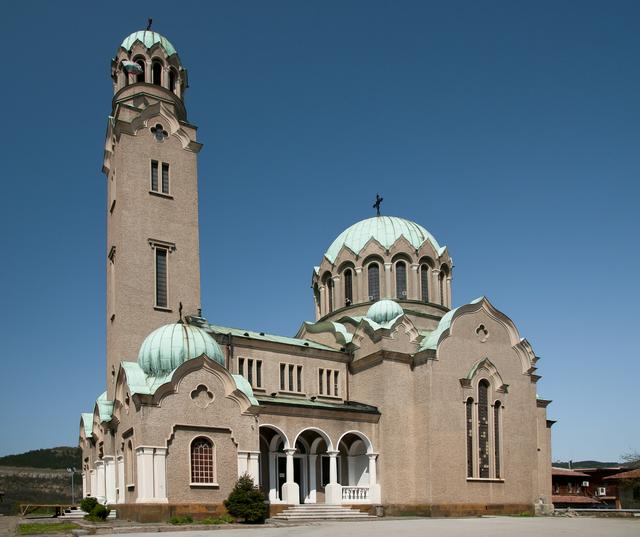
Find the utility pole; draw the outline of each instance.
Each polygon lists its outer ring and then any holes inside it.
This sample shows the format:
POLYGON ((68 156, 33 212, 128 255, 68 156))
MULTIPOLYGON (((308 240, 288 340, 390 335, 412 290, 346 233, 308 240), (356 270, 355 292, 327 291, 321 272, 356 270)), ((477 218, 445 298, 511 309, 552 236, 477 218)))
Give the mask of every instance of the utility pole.
POLYGON ((75 505, 75 494, 74 479, 74 475, 77 471, 75 467, 71 467, 73 468, 66 468, 67 472, 71 474, 71 485, 72 491, 71 489, 72 495, 72 504, 75 505))

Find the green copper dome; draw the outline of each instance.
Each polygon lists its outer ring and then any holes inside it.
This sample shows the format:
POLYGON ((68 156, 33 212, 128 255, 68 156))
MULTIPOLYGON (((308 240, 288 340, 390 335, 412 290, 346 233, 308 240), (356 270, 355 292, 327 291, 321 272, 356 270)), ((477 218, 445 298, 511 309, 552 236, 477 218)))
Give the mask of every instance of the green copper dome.
POLYGON ((155 376, 165 374, 172 371, 186 361, 200 356, 204 354, 221 364, 225 365, 225 360, 221 350, 216 342, 207 332, 200 328, 192 325, 180 323, 175 323, 162 326, 149 334, 141 345, 138 357, 138 364, 147 375, 155 376))
POLYGON ((416 250, 427 240, 432 244, 436 251, 441 250, 436 240, 425 228, 414 222, 399 217, 383 216, 376 216, 356 223, 345 230, 335 239, 324 255, 332 264, 342 247, 346 246, 356 254, 359 254, 370 239, 376 239, 384 248, 389 249, 402 235, 416 250))
POLYGON ((404 313, 403 309, 399 304, 392 300, 386 299, 382 299, 373 304, 366 313, 366 317, 379 324, 387 323, 404 313))
POLYGON ((133 45, 136 41, 140 41, 147 49, 149 49, 159 42, 169 57, 177 52, 176 51, 172 44, 165 37, 158 33, 153 31, 144 31, 138 31, 131 34, 123 40, 121 47, 129 51, 130 51, 133 45))

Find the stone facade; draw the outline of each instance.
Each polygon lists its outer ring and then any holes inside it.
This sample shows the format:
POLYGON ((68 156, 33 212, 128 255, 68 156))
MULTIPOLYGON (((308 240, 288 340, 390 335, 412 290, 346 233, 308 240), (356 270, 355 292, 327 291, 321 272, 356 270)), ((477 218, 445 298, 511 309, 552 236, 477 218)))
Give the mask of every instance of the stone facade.
POLYGON ((272 513, 291 503, 353 504, 365 509, 381 506, 389 514, 448 515, 548 511, 551 507, 550 423, 545 416, 548 402, 536 396, 538 358, 512 322, 484 297, 452 310, 452 259, 422 226, 399 218, 378 216, 355 224, 333 242, 311 275, 316 321, 303 323, 295 338, 228 328, 207 322, 200 311, 197 173, 195 127, 186 121, 186 72, 172 46, 155 32, 137 32, 124 41, 112 63, 115 96, 108 126, 104 168, 108 183, 107 390, 80 422, 84 494, 118 506, 121 515, 142 520, 161 519, 173 514, 207 515, 218 512, 238 477, 247 472, 266 493, 272 513), (152 162, 166 163, 170 172, 168 193, 153 179, 152 162), (166 250, 166 265, 158 265, 155 248, 166 250))

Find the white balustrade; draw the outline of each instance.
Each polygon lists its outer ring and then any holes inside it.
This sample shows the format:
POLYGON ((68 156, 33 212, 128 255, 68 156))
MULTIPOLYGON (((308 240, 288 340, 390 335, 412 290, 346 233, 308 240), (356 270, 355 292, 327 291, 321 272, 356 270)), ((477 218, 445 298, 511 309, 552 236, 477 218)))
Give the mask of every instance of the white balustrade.
POLYGON ((353 486, 342 486, 342 498, 343 502, 364 502, 369 501, 369 487, 353 486))

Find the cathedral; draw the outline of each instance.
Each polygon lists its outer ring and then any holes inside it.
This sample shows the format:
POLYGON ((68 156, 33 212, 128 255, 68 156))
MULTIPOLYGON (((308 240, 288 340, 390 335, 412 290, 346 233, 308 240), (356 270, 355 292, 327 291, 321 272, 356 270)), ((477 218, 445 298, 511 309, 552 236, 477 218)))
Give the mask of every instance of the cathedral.
POLYGON ((271 517, 296 504, 345 506, 380 516, 401 514, 443 516, 473 514, 544 513, 551 510, 551 422, 546 418, 547 401, 536 395, 538 357, 512 321, 484 296, 454 308, 452 301, 453 263, 448 249, 417 222, 379 214, 355 223, 332 240, 312 270, 310 299, 315 303, 315 319, 303 322, 294 338, 222 326, 204 316, 200 294, 197 156, 202 148, 185 106, 188 75, 173 44, 155 31, 137 31, 124 39, 110 64, 114 95, 106 132, 103 167, 107 184, 107 242, 106 389, 80 419, 83 493, 115 508, 119 516, 136 520, 164 520, 175 514, 217 513, 240 475, 249 474, 267 498, 271 517))

